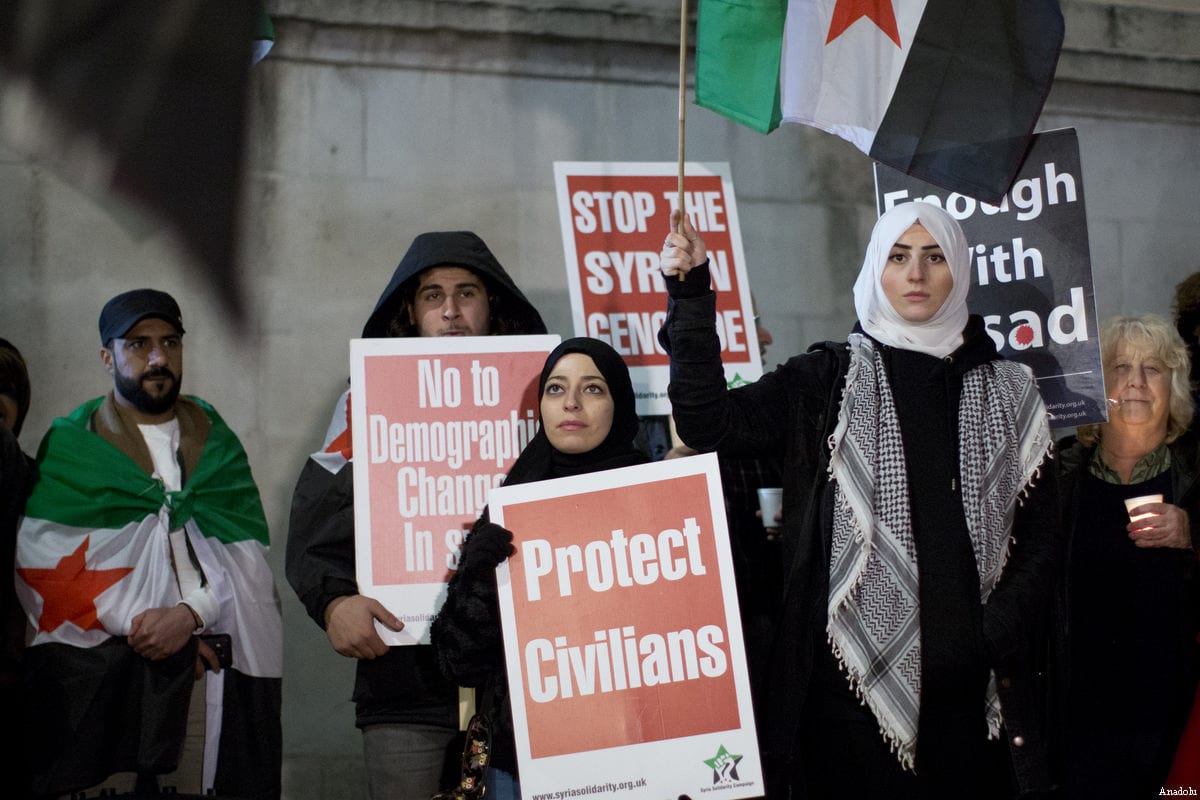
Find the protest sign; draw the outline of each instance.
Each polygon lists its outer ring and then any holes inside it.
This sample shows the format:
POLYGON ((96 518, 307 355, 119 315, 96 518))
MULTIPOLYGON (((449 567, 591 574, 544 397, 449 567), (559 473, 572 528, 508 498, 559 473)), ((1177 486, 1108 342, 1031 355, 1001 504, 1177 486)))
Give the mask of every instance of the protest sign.
POLYGON ((743 798, 761 796, 763 787, 717 456, 709 454, 495 489, 488 504, 492 520, 513 531, 516 553, 497 570, 502 626, 522 795, 531 798, 617 793, 632 800, 678 797, 743 798))
POLYGON ((1055 429, 1107 421, 1107 417, 1078 142, 1073 128, 1038 133, 1010 191, 997 206, 917 180, 880 164, 875 165, 877 211, 881 214, 900 202, 922 200, 940 205, 959 221, 971 246, 972 285, 968 301, 972 313, 981 315, 1001 354, 1031 367, 1055 429))
MULTIPOLYGON (((666 287, 658 265, 664 239, 671 229, 671 213, 679 204, 677 162, 554 162, 555 176, 575 335, 604 339, 622 355, 630 369, 639 415, 665 415, 671 412, 667 391, 669 360, 656 338, 666 314, 666 287)), ((717 302, 717 324, 727 381, 733 385, 756 380, 762 370, 734 194, 727 163, 701 164, 685 163, 685 210, 706 244, 717 302)))
POLYGON ((561 339, 556 335, 361 339, 351 340, 351 414, 352 418, 356 572, 360 593, 377 598, 406 624, 400 633, 377 626, 384 641, 392 645, 429 643, 429 623, 444 600, 450 570, 455 569, 462 539, 486 505, 489 491, 501 483, 518 455, 537 430, 538 407, 537 382, 546 357, 561 339))

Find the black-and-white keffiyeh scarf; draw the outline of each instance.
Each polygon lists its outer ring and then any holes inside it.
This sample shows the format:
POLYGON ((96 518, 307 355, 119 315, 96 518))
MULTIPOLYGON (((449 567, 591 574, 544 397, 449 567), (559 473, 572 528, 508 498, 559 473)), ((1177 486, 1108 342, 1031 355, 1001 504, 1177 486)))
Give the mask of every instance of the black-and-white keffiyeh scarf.
MULTIPOLYGON (((831 552, 828 637, 850 683, 876 717, 884 737, 904 768, 914 769, 921 686, 921 644, 917 563, 909 503, 908 478, 899 424, 881 356, 868 337, 853 333, 849 338, 851 357, 837 425, 831 437, 830 474, 837 484, 831 552)), ((1014 362, 995 360, 970 370, 965 377, 959 405, 958 433, 962 503, 980 577, 980 595, 984 603, 999 580, 1008 556, 1017 501, 1030 485, 1052 445, 1046 410, 1028 368, 1014 362)), ((1001 717, 993 676, 987 690, 987 718, 991 737, 998 737, 1001 717)))

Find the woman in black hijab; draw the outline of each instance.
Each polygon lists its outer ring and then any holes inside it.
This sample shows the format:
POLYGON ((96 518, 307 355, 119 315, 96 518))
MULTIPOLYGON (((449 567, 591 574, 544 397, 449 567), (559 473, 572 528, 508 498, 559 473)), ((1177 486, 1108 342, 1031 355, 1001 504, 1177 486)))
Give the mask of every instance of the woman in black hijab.
MULTIPOLYGON (((643 463, 649 459, 632 444, 639 426, 628 368, 617 352, 600 340, 581 337, 564 341, 547 358, 539 380, 540 428, 508 473, 505 486, 581 474, 643 463)), ((492 717, 492 746, 486 781, 488 798, 514 800, 520 796, 510 707, 508 697, 494 568, 515 552, 510 531, 491 522, 486 508, 465 541, 456 573, 449 584, 447 599, 432 626, 431 637, 435 655, 444 676, 460 685, 480 689, 478 707, 492 717)))

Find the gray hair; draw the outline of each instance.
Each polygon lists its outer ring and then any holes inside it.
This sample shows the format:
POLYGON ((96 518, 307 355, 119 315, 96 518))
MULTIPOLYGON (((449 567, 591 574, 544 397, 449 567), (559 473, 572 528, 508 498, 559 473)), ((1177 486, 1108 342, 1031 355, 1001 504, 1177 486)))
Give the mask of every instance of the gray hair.
MULTIPOLYGON (((1174 325, 1162 316, 1155 314, 1144 314, 1136 316, 1119 316, 1108 319, 1101 327, 1100 344, 1106 372, 1122 342, 1138 342, 1150 353, 1161 360, 1171 372, 1168 424, 1165 442, 1171 443, 1189 428, 1194 412, 1190 381, 1190 356, 1186 345, 1174 325)), ((1103 428, 1102 424, 1079 426, 1077 433, 1078 440, 1089 447, 1098 442, 1103 428)))

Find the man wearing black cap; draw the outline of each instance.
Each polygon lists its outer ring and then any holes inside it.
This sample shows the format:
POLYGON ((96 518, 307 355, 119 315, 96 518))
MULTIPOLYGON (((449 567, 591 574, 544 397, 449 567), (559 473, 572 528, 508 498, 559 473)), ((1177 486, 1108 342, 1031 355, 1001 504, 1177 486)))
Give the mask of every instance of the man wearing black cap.
MULTIPOLYGON (((376 632, 376 622, 398 631, 403 624, 377 600, 358 594, 355 564, 352 459, 348 390, 338 400, 322 449, 309 456, 293 494, 286 562, 287 578, 313 620, 324 629, 334 650, 342 655, 358 659, 353 697, 356 705, 356 724, 363 732, 368 794, 372 799, 427 798, 439 789, 448 750, 452 767, 457 768, 462 749, 455 753, 452 744, 458 726, 457 687, 441 675, 429 645, 388 646, 376 632)), ((413 241, 363 327, 362 338, 546 334, 544 322, 481 239, 468 231, 422 233, 413 241)))
POLYGON ((271 570, 265 558, 269 539, 261 502, 242 445, 209 403, 181 394, 184 328, 178 303, 168 294, 154 289, 137 289, 113 297, 99 314, 100 358, 113 378, 113 390, 53 422, 38 451, 38 477, 19 531, 16 561, 17 591, 34 635, 26 655, 26 683, 36 718, 30 725, 34 794, 51 797, 96 788, 156 793, 159 785, 190 794, 215 793, 253 800, 274 800, 280 796, 282 623, 271 570))
POLYGON ((101 358, 106 369, 113 375, 115 401, 139 423, 159 423, 173 418, 182 376, 182 337, 184 333, 179 307, 171 295, 152 289, 138 289, 116 296, 104 306, 100 319, 101 358))

